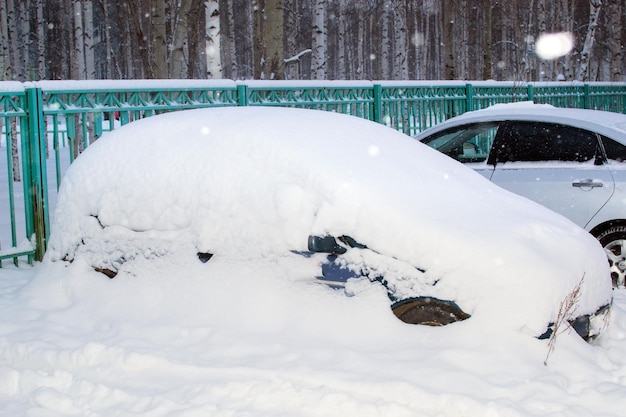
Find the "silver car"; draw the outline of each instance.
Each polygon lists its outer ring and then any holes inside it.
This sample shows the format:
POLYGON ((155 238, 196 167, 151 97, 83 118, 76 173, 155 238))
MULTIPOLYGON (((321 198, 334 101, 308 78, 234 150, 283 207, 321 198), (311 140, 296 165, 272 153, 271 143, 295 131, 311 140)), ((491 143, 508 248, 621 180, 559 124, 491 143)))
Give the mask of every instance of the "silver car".
POLYGON ((626 275, 626 115, 602 111, 562 108, 525 102, 496 105, 486 109, 467 113, 448 120, 419 134, 417 139, 472 168, 499 186, 535 201, 563 215, 588 231, 600 241, 608 256, 614 285, 623 287, 626 275))

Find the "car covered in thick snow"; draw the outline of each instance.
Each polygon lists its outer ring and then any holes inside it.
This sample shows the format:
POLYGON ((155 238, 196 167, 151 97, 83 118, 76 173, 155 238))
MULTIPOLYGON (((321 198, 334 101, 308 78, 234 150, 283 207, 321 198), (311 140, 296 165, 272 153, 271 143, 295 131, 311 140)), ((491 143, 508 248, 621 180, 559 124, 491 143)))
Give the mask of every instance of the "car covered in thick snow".
POLYGON ((598 110, 559 108, 550 105, 522 102, 520 103, 500 104, 453 118, 421 133, 416 138, 426 144, 467 165, 499 186, 535 201, 565 216, 594 235, 604 247, 608 257, 614 285, 624 287, 626 271, 626 115, 598 110))
POLYGON ((200 267, 262 263, 279 277, 308 285, 327 284, 329 293, 357 297, 363 286, 375 286, 386 292, 391 310, 405 323, 439 325, 477 321, 498 323, 537 337, 546 337, 560 323, 569 323, 585 338, 596 335, 613 296, 604 250, 593 237, 569 220, 537 204, 498 187, 470 169, 403 134, 379 124, 351 116, 313 110, 261 107, 233 107, 182 111, 143 119, 110 132, 91 145, 69 168, 61 184, 46 260, 99 271, 103 279, 125 280, 150 273, 147 265, 163 262, 200 267))

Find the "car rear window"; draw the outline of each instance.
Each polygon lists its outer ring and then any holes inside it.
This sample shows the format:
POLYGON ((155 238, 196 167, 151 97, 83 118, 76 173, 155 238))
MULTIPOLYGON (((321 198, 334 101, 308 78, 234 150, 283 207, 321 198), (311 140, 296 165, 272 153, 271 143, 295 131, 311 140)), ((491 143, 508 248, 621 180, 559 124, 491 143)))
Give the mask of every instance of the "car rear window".
POLYGON ((613 161, 622 162, 626 162, 626 146, 612 139, 603 136, 601 137, 605 152, 608 160, 613 161))

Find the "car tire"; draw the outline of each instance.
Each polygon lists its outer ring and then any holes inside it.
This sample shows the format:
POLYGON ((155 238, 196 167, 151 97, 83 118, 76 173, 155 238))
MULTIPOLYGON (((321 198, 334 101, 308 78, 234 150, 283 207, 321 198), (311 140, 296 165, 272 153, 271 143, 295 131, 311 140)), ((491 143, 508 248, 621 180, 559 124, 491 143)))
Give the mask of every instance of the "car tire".
POLYGON ((409 324, 413 324, 433 326, 442 326, 471 317, 459 308, 454 302, 428 297, 416 297, 399 301, 392 305, 392 312, 402 321, 409 324))
POLYGON ((625 287, 626 269, 626 226, 612 226, 600 233, 596 236, 607 254, 610 267, 610 271, 614 287, 625 287))

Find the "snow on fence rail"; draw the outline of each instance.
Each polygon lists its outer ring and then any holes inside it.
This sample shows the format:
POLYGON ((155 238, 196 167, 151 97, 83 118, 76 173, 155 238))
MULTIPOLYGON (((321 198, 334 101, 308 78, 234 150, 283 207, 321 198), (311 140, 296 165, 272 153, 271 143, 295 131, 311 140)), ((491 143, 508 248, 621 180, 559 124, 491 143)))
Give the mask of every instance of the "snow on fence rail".
POLYGON ((5 149, 5 158, 0 158, 0 268, 2 259, 12 259, 17 265, 19 257, 27 257, 29 262, 43 258, 49 231, 50 215, 64 170, 82 150, 104 133, 134 120, 165 112, 191 108, 229 106, 287 106, 312 108, 345 113, 379 122, 411 135, 451 117, 497 103, 529 100, 564 107, 590 108, 626 113, 626 83, 569 83, 559 82, 525 83, 485 81, 255 81, 209 80, 97 80, 81 81, 0 82, 0 149, 5 149))

